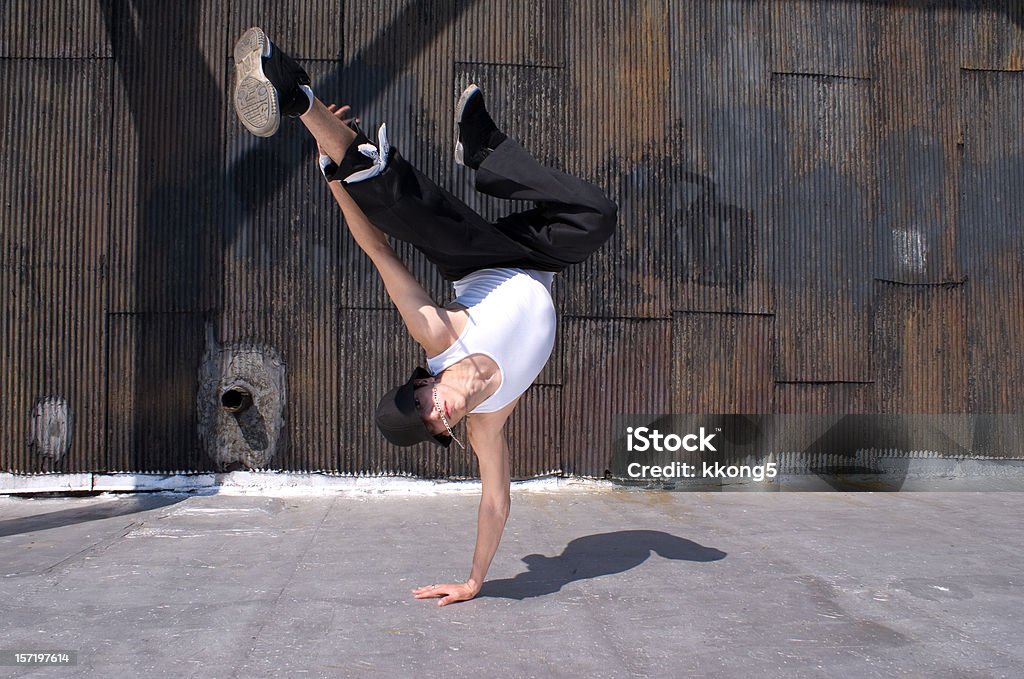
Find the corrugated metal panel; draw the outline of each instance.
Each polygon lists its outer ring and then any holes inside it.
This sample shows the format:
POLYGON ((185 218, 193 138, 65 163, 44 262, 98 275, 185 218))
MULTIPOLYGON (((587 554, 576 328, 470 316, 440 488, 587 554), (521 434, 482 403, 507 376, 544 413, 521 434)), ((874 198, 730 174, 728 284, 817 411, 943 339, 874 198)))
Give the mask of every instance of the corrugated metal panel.
POLYGON ((506 436, 508 444, 512 479, 532 478, 540 475, 561 472, 564 452, 560 444, 560 430, 568 423, 563 420, 562 390, 555 387, 535 385, 522 396, 506 427, 506 436))
POLYGON ((110 147, 110 63, 99 60, 0 60, 0 81, 11 84, 0 105, 0 164, 5 168, 0 205, 3 247, 0 281, 9 317, 2 340, 7 357, 2 382, 6 406, 0 413, 0 468, 24 471, 82 471, 106 467, 103 431, 106 411, 104 325, 104 266, 107 244, 110 147), (47 445, 26 446, 34 431, 37 445, 52 437, 61 439, 56 460, 41 455, 47 445), (37 133, 40 117, 45 116, 45 137, 37 133))
POLYGON ((198 314, 110 314, 107 325, 109 356, 107 435, 106 444, 109 451, 105 470, 114 471, 180 472, 213 470, 212 462, 201 450, 198 437, 196 411, 200 362, 204 348, 204 317, 198 314))
POLYGON ((0 58, 94 58, 111 56, 111 42, 106 30, 105 22, 109 17, 111 2, 41 2, 37 0, 5 0, 0 6, 0 58))
POLYGON ((290 355, 288 382, 290 398, 290 445, 285 456, 280 459, 278 467, 287 469, 324 470, 341 470, 339 463, 340 452, 349 444, 341 435, 339 424, 352 418, 347 410, 350 406, 348 395, 340 387, 341 358, 337 350, 331 350, 339 345, 339 324, 337 311, 325 309, 323 314, 310 314, 302 318, 302 324, 292 328, 294 341, 290 355))
MULTIPOLYGON (((333 60, 338 58, 342 50, 342 36, 345 3, 328 0, 243 0, 230 3, 226 34, 232 40, 223 56, 230 57, 233 41, 251 26, 261 26, 275 44, 280 44, 290 56, 298 60, 319 59, 333 60)), ((223 23, 218 30, 226 30, 223 23)))
POLYGON ((774 320, 771 316, 759 315, 700 313, 676 313, 673 324, 673 356, 672 411, 679 413, 726 413, 749 414, 773 412, 773 383, 772 368, 774 360, 774 320))
POLYGON ((227 80, 224 65, 226 7, 213 1, 182 6, 172 3, 116 3, 112 15, 116 46, 114 76, 112 190, 108 196, 112 211, 110 308, 116 312, 198 312, 218 306, 224 177, 223 154, 227 80))
MULTIPOLYGON (((257 345, 281 359, 287 386, 286 446, 270 466, 465 477, 477 471, 471 451, 386 447, 369 419, 378 397, 424 358, 405 332, 369 262, 352 242, 312 162, 313 144, 295 122, 268 142, 245 136, 230 110, 231 44, 245 26, 257 23, 307 67, 323 100, 355 105, 369 132, 385 119, 400 150, 446 188, 464 192, 468 173, 452 167, 452 107, 465 80, 483 81, 501 122, 545 160, 596 181, 620 203, 620 231, 599 255, 556 281, 556 298, 565 317, 553 359, 510 423, 515 473, 604 473, 611 416, 618 412, 811 410, 829 412, 962 407, 966 350, 970 409, 983 412, 1019 410, 1024 360, 1014 349, 1024 341, 1022 248, 1024 83, 1021 65, 1024 17, 1015 2, 905 3, 714 0, 695 2, 440 0, 274 3, 11 2, 0 7, 0 72, 11 93, 0 105, 0 158, 11 171, 0 178, 0 284, 5 292, 0 347, 5 370, 0 397, 2 465, 21 470, 209 468, 211 460, 195 454, 196 392, 209 366, 196 364, 208 318, 224 352, 257 345), (963 281, 961 289, 893 287, 874 278, 929 284, 963 281), (876 342, 868 342, 873 295, 878 295, 876 342), (67 444, 69 453, 55 465, 39 455, 67 444), (32 426, 44 443, 25 447, 32 426), (936 394, 939 377, 955 386, 936 394)), ((423 258, 400 245, 418 278, 443 302, 452 294, 423 258)))
MULTIPOLYGON (((352 414, 350 397, 341 374, 342 356, 350 354, 360 358, 361 364, 350 368, 358 376, 367 370, 366 345, 349 342, 339 327, 352 331, 342 319, 356 308, 391 308, 375 269, 348 234, 339 210, 316 167, 314 142, 299 122, 286 119, 277 135, 264 141, 254 138, 233 121, 228 131, 228 158, 231 171, 223 259, 223 311, 217 337, 224 344, 251 343, 268 347, 281 355, 286 367, 287 390, 286 407, 287 443, 270 464, 275 468, 318 470, 363 469, 345 466, 342 457, 353 443, 344 430, 354 426, 375 435, 371 420, 352 414)), ((333 63, 303 61, 314 82, 323 82, 337 68, 333 63)), ((389 346, 393 339, 375 335, 372 346, 389 346)))
POLYGON ((458 25, 455 41, 455 60, 478 63, 561 66, 565 64, 565 3, 553 0, 458 0, 458 4, 467 8, 458 25))
MULTIPOLYGON (((351 103, 362 118, 364 131, 373 134, 380 122, 387 122, 391 140, 412 163, 442 187, 450 190, 453 144, 452 123, 455 99, 453 58, 455 21, 474 4, 467 2, 457 4, 452 0, 437 2, 404 2, 400 0, 358 0, 346 5, 343 41, 345 64, 338 72, 336 80, 328 79, 341 102, 351 103)), ((421 256, 405 257, 417 279, 437 298, 448 298, 451 288, 421 256)), ((365 302, 347 298, 343 304, 357 306, 365 302)))
MULTIPOLYGON (((567 362, 572 371, 577 368, 575 356, 567 348, 564 332, 564 322, 560 317, 556 331, 555 343, 548 361, 533 384, 551 386, 562 386, 564 382, 567 362)), ((553 284, 553 295, 557 301, 559 292, 557 288, 563 283, 556 278, 553 284)), ((556 300, 556 313, 559 307, 556 300)))
POLYGON ((961 64, 964 68, 982 70, 1024 70, 1024 5, 1018 0, 958 0, 957 5, 960 11, 958 17, 961 64))
MULTIPOLYGON (((272 311, 289 317, 275 320, 288 325, 304 313, 315 312, 322 316, 337 302, 339 281, 343 276, 349 286, 373 282, 369 276, 359 277, 344 269, 345 264, 357 263, 367 267, 366 257, 356 255, 354 243, 346 236, 339 210, 328 190, 316 164, 314 146, 304 127, 295 121, 286 120, 277 134, 268 140, 258 140, 236 123, 228 131, 228 159, 238 159, 232 164, 225 225, 221 297, 225 315, 224 342, 241 338, 231 318, 236 314, 249 315, 272 311), (349 251, 343 254, 339 245, 343 238, 349 251)), ((260 333, 259 328, 250 328, 244 334, 260 333)))
POLYGON ((871 79, 874 75, 874 62, 871 50, 871 38, 876 35, 878 10, 874 2, 822 2, 818 0, 786 0, 771 3, 772 70, 777 73, 829 75, 871 79))
POLYGON ((673 252, 673 309, 687 311, 729 311, 763 313, 773 310, 773 288, 769 260, 773 235, 770 219, 770 198, 777 185, 771 162, 775 155, 777 117, 770 107, 768 49, 768 4, 742 1, 677 3, 672 4, 672 92, 673 132, 680 162, 671 168, 672 198, 663 206, 670 224, 673 252))
POLYGON ((917 286, 895 285, 883 282, 878 284, 875 318, 873 351, 880 413, 964 413, 968 407, 967 335, 964 287, 956 286, 917 286))
POLYGON ((875 217, 876 182, 874 170, 875 139, 871 116, 871 89, 869 81, 845 78, 777 75, 773 78, 774 103, 782 118, 778 132, 781 140, 777 176, 780 186, 773 210, 776 233, 774 244, 778 310, 777 335, 779 362, 775 374, 784 381, 865 381, 870 378, 868 316, 872 284, 864 273, 872 270, 871 226, 875 217))
POLYGON ((610 320, 571 318, 563 322, 566 350, 574 356, 573 367, 567 369, 562 404, 561 435, 565 473, 603 476, 610 460, 613 438, 612 426, 614 417, 620 415, 671 412, 672 326, 671 321, 610 320))
POLYGON ((876 276, 886 280, 913 283, 943 282, 962 279, 955 256, 957 214, 959 209, 958 181, 960 166, 960 113, 958 89, 949 85, 959 79, 956 8, 935 8, 927 13, 911 7, 893 7, 883 14, 878 44, 879 69, 876 90, 879 190, 878 228, 876 236, 876 276))
POLYGON ((1024 118, 1024 73, 964 72, 961 80, 965 127, 960 234, 970 234, 959 241, 961 264, 969 277, 967 293, 969 355, 971 380, 970 408, 972 412, 1021 412, 1021 387, 1024 383, 1024 354, 1017 349, 1024 345, 1024 318, 1018 311, 1024 307, 1024 242, 1021 229, 1021 216, 1024 212, 1024 138, 1021 134, 1021 122, 1024 118))
POLYGON ((848 414, 866 414, 878 412, 876 384, 843 383, 823 384, 793 383, 776 383, 774 392, 775 410, 780 413, 814 413, 843 415, 848 414))
POLYGON ((669 190, 663 150, 669 138, 669 63, 668 4, 666 0, 646 0, 631 3, 581 2, 569 4, 566 33, 569 65, 567 171, 590 180, 605 189, 620 207, 618 231, 596 255, 565 273, 572 289, 581 292, 567 300, 564 313, 591 316, 667 317, 670 312, 670 252, 662 245, 668 241, 668 223, 660 206, 668 202, 669 190))
POLYGON ((647 0, 625 3, 590 0, 570 4, 566 35, 572 93, 570 115, 575 124, 569 130, 580 142, 572 154, 571 171, 599 181, 613 177, 615 172, 649 159, 652 150, 664 148, 668 135, 669 62, 668 2, 664 0, 647 0))

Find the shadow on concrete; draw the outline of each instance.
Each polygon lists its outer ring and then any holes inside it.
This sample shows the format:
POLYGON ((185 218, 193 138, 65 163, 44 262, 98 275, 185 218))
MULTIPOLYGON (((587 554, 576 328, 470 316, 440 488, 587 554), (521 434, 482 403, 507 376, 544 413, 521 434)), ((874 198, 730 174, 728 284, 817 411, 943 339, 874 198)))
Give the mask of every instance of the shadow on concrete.
POLYGON ((84 507, 79 507, 0 521, 0 537, 9 536, 62 527, 93 521, 130 515, 170 506, 189 498, 186 494, 170 495, 162 493, 158 495, 146 494, 132 496, 130 500, 116 500, 84 507))
POLYGON ((554 557, 532 554, 522 558, 528 570, 510 579, 492 580, 484 583, 479 596, 521 600, 555 593, 571 582, 624 572, 642 564, 653 551, 663 558, 686 561, 707 562, 724 559, 727 553, 661 531, 645 530, 627 530, 586 536, 572 540, 560 555, 554 557))

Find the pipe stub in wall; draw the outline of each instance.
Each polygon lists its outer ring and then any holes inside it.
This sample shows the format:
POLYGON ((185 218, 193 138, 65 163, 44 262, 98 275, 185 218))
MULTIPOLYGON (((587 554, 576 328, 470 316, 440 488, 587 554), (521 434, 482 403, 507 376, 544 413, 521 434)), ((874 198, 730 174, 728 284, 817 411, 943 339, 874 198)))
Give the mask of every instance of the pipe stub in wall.
POLYGON ((252 406, 253 401, 251 393, 245 386, 239 384, 235 384, 230 386, 221 393, 220 401, 223 408, 227 412, 233 414, 240 414, 252 406))

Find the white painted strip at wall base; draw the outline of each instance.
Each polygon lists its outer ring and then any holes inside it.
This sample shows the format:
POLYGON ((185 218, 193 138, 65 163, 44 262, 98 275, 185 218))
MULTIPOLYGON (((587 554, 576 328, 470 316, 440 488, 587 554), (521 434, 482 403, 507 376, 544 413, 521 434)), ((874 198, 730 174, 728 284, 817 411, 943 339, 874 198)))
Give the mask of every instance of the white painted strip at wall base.
MULTIPOLYGON (((0 473, 0 494, 22 494, 76 492, 132 492, 155 491, 192 492, 199 494, 260 495, 317 495, 337 493, 362 493, 431 494, 457 492, 480 493, 480 481, 441 481, 402 477, 360 477, 311 473, 237 471, 226 473, 181 474, 92 473, 65 474, 34 474, 28 475, 0 473)), ((590 492, 616 487, 610 481, 578 479, 551 476, 512 483, 514 489, 534 492, 578 490, 590 492)))

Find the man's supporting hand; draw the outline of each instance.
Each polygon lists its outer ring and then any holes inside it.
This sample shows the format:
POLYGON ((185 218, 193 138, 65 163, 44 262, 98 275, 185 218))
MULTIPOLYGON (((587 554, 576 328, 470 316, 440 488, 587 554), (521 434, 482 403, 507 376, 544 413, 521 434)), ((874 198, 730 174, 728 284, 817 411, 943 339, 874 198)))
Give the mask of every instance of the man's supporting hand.
POLYGON ((473 598, 480 592, 480 585, 471 580, 465 583, 457 584, 439 584, 426 586, 413 590, 415 598, 420 599, 441 597, 438 603, 440 607, 454 602, 468 600, 473 598))

